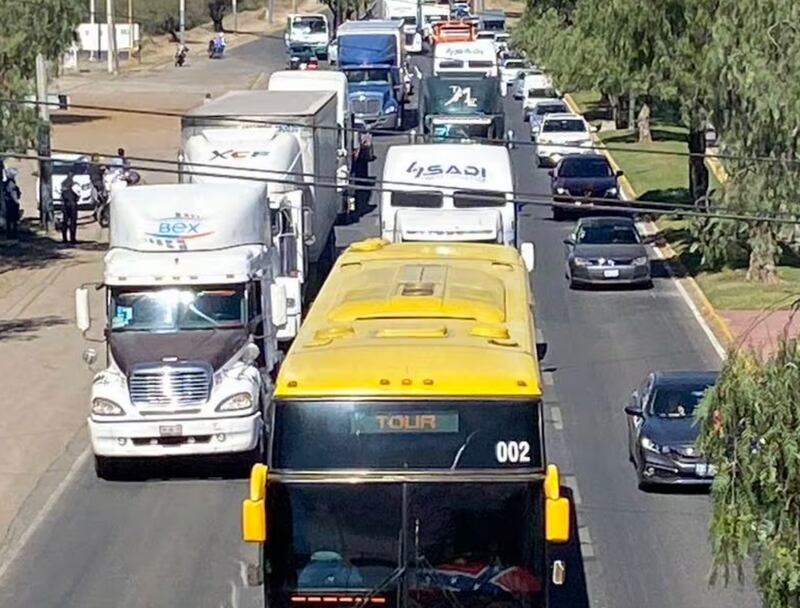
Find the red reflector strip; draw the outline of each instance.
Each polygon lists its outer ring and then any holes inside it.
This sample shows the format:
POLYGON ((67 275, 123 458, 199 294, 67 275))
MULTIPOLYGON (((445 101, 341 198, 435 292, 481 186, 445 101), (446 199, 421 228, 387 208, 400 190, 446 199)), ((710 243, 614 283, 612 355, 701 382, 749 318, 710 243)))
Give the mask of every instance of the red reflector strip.
POLYGON ((371 602, 377 604, 385 604, 386 602, 386 598, 376 597, 371 600, 371 602))
POLYGON ((292 596, 290 599, 291 602, 298 603, 302 603, 307 602, 307 598, 306 597, 298 596, 292 596))
POLYGON ((336 603, 338 600, 338 598, 336 597, 323 597, 323 602, 330 603, 336 603))
MULTIPOLYGON (((363 601, 364 597, 354 596, 298 596, 290 596, 290 602, 295 603, 307 603, 311 602, 328 603, 351 603, 363 601)), ((369 600, 370 603, 383 605, 386 604, 386 599, 382 597, 374 597, 369 600)))

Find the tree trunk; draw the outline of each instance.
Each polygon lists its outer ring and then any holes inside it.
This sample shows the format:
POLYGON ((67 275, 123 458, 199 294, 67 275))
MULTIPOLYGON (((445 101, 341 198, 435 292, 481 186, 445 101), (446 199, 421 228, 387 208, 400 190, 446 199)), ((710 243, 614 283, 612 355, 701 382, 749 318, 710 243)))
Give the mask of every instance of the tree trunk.
POLYGON ((611 118, 614 122, 617 129, 622 128, 620 122, 620 115, 619 98, 615 95, 609 94, 608 99, 609 105, 611 109, 611 118))
POLYGON ((749 258, 749 265, 746 277, 748 281, 755 281, 766 284, 776 284, 779 280, 776 267, 779 260, 780 250, 773 231, 769 225, 764 223, 753 226, 750 234, 749 243, 751 250, 749 258))
POLYGON ((636 115, 635 111, 636 105, 636 96, 633 92, 629 92, 628 99, 628 129, 633 129, 636 122, 636 115))
POLYGON ((709 173, 705 163, 705 154, 706 148, 705 129, 699 128, 691 128, 688 137, 688 145, 690 154, 689 161, 689 190, 691 194, 693 202, 697 205, 698 201, 707 195, 709 186, 709 173))
POLYGON ((647 143, 652 143, 652 136, 650 119, 651 115, 649 103, 644 102, 638 116, 638 141, 640 144, 647 143))

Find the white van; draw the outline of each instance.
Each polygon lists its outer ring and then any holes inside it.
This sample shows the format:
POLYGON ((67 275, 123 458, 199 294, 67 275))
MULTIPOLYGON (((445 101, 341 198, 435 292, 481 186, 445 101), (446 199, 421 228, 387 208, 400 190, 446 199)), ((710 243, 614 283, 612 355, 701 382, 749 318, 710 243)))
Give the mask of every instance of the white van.
POLYGON ((444 241, 498 243, 513 246, 517 245, 516 231, 517 221, 515 204, 513 200, 513 174, 509 153, 505 147, 479 144, 449 144, 436 144, 395 145, 389 148, 384 164, 383 183, 385 189, 381 196, 381 237, 392 242, 415 241, 444 241))
POLYGON ((493 40, 476 40, 471 42, 448 42, 437 44, 434 49, 434 56, 433 75, 439 75, 443 73, 461 73, 492 76, 498 76, 498 65, 493 40))
POLYGON ((525 121, 529 120, 528 111, 534 107, 539 102, 548 100, 559 99, 561 94, 556 90, 551 76, 546 74, 536 73, 525 75, 522 87, 522 108, 525 121))

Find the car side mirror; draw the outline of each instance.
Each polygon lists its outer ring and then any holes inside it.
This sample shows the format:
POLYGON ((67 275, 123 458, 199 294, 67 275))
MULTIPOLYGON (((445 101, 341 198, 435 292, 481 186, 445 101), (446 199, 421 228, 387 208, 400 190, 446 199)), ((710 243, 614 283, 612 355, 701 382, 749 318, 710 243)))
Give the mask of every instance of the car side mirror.
POLYGON ((84 333, 90 329, 91 325, 89 298, 89 293, 88 289, 84 287, 80 287, 75 290, 75 301, 76 323, 79 330, 84 333))
POLYGON ((624 171, 622 170, 617 170, 615 174, 617 177, 621 177, 624 175, 624 171))
POLYGON ((574 237, 571 235, 569 236, 563 240, 563 244, 570 246, 574 245, 574 237))
POLYGON ((630 416, 641 417, 643 413, 642 409, 637 405, 629 405, 624 408, 625 413, 630 416))
POLYGON ((554 176, 554 171, 552 170, 548 170, 547 172, 548 176, 550 176, 552 179, 554 176))
POLYGON ((592 130, 595 132, 599 132, 600 130, 600 125, 596 125, 592 127, 592 130))
POLYGON ((270 299, 273 324, 277 327, 286 325, 288 318, 288 298, 285 284, 273 284, 270 290, 270 299))
POLYGON ((514 139, 515 135, 513 130, 508 130, 506 135, 507 141, 507 145, 508 149, 514 149, 515 145, 514 143, 514 139))

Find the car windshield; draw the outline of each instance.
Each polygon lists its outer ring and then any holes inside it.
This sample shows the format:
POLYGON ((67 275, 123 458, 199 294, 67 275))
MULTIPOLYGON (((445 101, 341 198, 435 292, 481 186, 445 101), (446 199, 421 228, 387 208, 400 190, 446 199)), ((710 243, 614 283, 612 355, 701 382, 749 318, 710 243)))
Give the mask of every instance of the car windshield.
POLYGON ((635 231, 631 226, 616 224, 605 224, 603 225, 583 225, 578 228, 576 239, 577 244, 605 245, 618 244, 636 244, 640 242, 635 231))
POLYGON ((567 111, 569 109, 563 104, 538 104, 535 110, 535 114, 542 116, 546 114, 558 113, 567 111))
POLYGON ((242 327, 246 320, 246 303, 243 285, 213 287, 203 286, 192 286, 148 289, 136 288, 113 289, 111 293, 110 310, 111 330, 117 332, 127 331, 170 332, 186 330, 242 327))
POLYGON ((543 132, 577 132, 586 133, 586 126, 582 119, 549 119, 544 122, 543 128, 543 132))
POLYGON ((471 68, 492 68, 495 64, 490 60, 470 60, 467 65, 471 68))
POLYGON ((464 67, 464 62, 459 60, 442 60, 439 64, 439 69, 456 69, 464 67))
POLYGON ((528 98, 557 98, 558 96, 553 88, 534 88, 528 90, 528 98))
POLYGON ((463 191, 455 191, 453 194, 453 207, 460 208, 491 207, 505 206, 506 201, 504 192, 469 190, 463 191))
POLYGON ((52 164, 52 176, 66 176, 72 170, 75 175, 88 173, 88 164, 84 161, 54 161, 52 164))
POLYGON ((326 31, 326 22, 324 18, 310 16, 306 17, 295 17, 292 23, 293 29, 307 31, 311 33, 318 33, 326 31))
POLYGON ((348 82, 353 83, 380 82, 390 82, 390 74, 389 70, 377 68, 378 69, 360 69, 346 70, 345 72, 348 82))
POLYGON ((398 482, 351 484, 321 483, 274 483, 267 492, 269 541, 265 546, 265 566, 271 605, 288 606, 300 601, 314 601, 306 595, 327 592, 333 597, 376 588, 374 604, 384 604, 389 608, 398 608, 398 591, 404 581, 413 607, 432 608, 449 605, 539 608, 544 605, 545 578, 544 549, 541 531, 543 524, 541 482, 518 481, 497 483, 472 483, 398 482))
POLYGON ((558 172, 558 177, 581 177, 594 178, 611 177, 613 174, 610 166, 607 160, 603 157, 598 155, 596 158, 584 156, 577 158, 566 158, 562 162, 558 172))
POLYGON ((651 413, 655 416, 662 418, 684 418, 693 416, 695 410, 707 389, 712 383, 688 386, 656 388, 651 403, 651 413))

